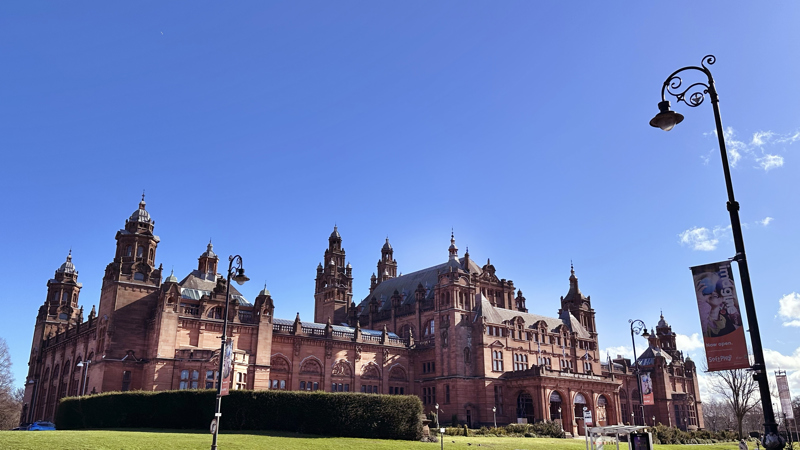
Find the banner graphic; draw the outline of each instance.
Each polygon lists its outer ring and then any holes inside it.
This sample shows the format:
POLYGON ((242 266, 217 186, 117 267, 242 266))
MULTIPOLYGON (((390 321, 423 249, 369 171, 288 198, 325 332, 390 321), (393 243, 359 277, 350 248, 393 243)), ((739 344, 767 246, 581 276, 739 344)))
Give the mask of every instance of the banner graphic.
POLYGON ((729 260, 690 268, 692 272, 704 340, 706 358, 709 371, 716 371, 750 367, 744 330, 735 286, 729 260))
POLYGON ((221 390, 220 395, 229 395, 230 384, 232 376, 232 355, 233 357, 232 348, 232 340, 228 338, 225 345, 224 357, 223 364, 223 368, 221 384, 221 390))
POLYGON ((650 373, 644 373, 640 374, 641 384, 640 388, 642 393, 643 405, 654 405, 654 396, 653 389, 652 378, 650 373))
POLYGON ((784 413, 785 419, 794 420, 794 417, 789 387, 785 371, 778 371, 776 374, 776 380, 781 407, 781 411, 784 413))

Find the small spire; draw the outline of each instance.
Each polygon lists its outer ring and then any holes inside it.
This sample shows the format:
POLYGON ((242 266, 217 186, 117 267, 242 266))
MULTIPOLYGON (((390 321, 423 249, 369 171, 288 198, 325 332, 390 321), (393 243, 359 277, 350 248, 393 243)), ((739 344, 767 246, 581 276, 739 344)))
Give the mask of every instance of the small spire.
POLYGON ((67 261, 71 261, 72 257, 71 256, 71 247, 70 247, 67 258, 67 261))

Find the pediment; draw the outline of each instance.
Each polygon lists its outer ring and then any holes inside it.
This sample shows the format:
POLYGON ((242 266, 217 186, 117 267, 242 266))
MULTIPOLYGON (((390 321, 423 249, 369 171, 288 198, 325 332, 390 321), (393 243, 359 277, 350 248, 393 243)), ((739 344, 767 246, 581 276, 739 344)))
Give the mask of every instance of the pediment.
POLYGON ((489 345, 489 347, 497 347, 504 348, 505 346, 499 340, 495 340, 494 342, 489 345))

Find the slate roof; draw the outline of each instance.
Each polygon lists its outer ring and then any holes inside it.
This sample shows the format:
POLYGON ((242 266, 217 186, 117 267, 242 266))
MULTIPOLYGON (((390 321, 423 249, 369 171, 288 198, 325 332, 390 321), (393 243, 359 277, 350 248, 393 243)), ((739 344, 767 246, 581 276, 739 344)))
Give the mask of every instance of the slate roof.
MULTIPOLYGON (((178 283, 181 288, 181 294, 182 298, 194 300, 198 300, 204 295, 210 295, 217 285, 216 281, 219 276, 218 274, 208 274, 202 273, 198 270, 194 270, 182 280, 178 283)), ((235 299, 239 301, 240 305, 247 306, 252 306, 252 303, 245 299, 235 286, 231 285, 230 288, 231 299, 235 299)))
POLYGON ((580 324, 578 320, 567 311, 563 311, 560 317, 556 318, 549 317, 507 309, 494 307, 483 295, 479 294, 476 297, 477 307, 475 321, 481 316, 485 317, 488 323, 502 324, 516 317, 521 317, 524 321, 527 328, 532 328, 535 323, 543 320, 547 325, 548 332, 554 332, 557 327, 565 324, 570 331, 577 333, 578 337, 586 339, 590 338, 588 331, 580 324))
POLYGON ((646 350, 639 356, 638 361, 639 365, 646 366, 653 365, 656 356, 661 356, 665 358, 667 364, 671 363, 673 358, 666 352, 660 348, 656 347, 650 347, 646 350))
MULTIPOLYGON (((416 304, 415 292, 420 283, 426 290, 425 300, 434 298, 433 288, 438 282, 438 273, 447 272, 452 268, 464 270, 464 257, 457 261, 453 260, 434 266, 386 280, 377 285, 374 291, 360 302, 361 315, 369 315, 369 301, 374 297, 380 302, 379 311, 391 309, 391 298, 396 289, 403 297, 401 305, 416 304)), ((469 260, 469 273, 480 273, 481 269, 473 260, 469 260)))

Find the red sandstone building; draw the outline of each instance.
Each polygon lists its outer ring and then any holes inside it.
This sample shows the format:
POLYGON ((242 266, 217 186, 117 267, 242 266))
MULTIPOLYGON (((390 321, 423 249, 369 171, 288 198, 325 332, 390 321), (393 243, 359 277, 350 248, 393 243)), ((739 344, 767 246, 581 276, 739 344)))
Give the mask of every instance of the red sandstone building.
MULTIPOLYGON (((493 423, 493 406, 498 424, 551 420, 560 422, 567 432, 583 433, 582 408, 593 410, 596 424, 630 423, 630 411, 639 411, 635 378, 628 362, 619 358, 610 365, 601 362, 591 298, 582 295, 573 269, 569 279, 569 289, 555 318, 527 312, 526 299, 511 280, 500 279, 490 261, 482 266, 471 260, 468 251, 460 258, 452 235, 446 263, 399 276, 388 238, 370 283, 370 294, 356 305, 352 297, 352 267, 347 264, 340 234, 334 226, 323 261, 317 268, 314 323, 274 318, 274 302, 266 287, 251 303, 231 286, 230 333, 235 348, 233 388, 342 391, 419 395, 427 412, 439 405, 442 421, 449 423, 452 416, 471 426, 493 423)), ((154 225, 143 200, 116 236, 116 252, 104 275, 98 309, 93 308, 85 321, 78 301, 81 287, 70 255, 47 284, 47 297, 36 318, 21 421, 52 419, 60 397, 110 391, 214 388, 227 280, 217 273, 219 260, 211 245, 199 256, 197 268, 179 281, 172 273, 164 279, 161 266, 155 263, 159 239, 154 233, 154 225)), ((645 407, 645 418, 655 415, 659 423, 702 428, 702 416, 694 365, 674 348, 674 335, 663 319, 639 363, 653 373, 657 405, 645 407)))

